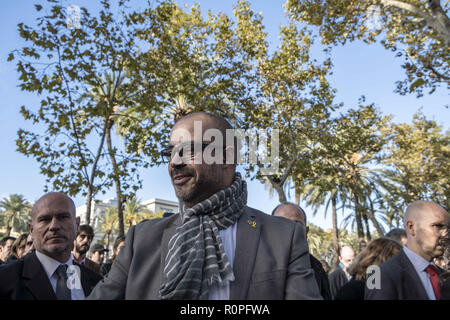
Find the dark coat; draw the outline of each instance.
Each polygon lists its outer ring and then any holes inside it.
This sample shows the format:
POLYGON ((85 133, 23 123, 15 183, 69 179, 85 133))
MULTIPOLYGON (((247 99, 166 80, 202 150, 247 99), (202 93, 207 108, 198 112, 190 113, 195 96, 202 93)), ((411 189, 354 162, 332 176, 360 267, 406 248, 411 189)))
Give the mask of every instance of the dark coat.
POLYGON ((332 299, 328 277, 328 276, 319 260, 316 258, 311 254, 310 255, 310 260, 311 266, 314 271, 317 284, 319 288, 320 293, 324 300, 332 300, 332 299))
POLYGON ((345 273, 341 268, 338 268, 332 272, 329 276, 329 280, 330 288, 332 299, 334 299, 335 298, 337 293, 341 287, 345 285, 349 281, 346 274, 345 273))
MULTIPOLYGON (((34 252, 33 252, 16 261, 6 265, 0 268, 0 300, 56 300, 56 296, 49 279, 42 265, 34 252)), ((81 275, 81 283, 85 296, 88 296, 96 284, 101 280, 101 276, 81 265, 76 265, 80 267, 81 275)))
MULTIPOLYGON (((400 252, 384 263, 380 265, 380 289, 371 289, 365 288, 365 300, 429 300, 428 296, 418 275, 413 265, 402 249, 400 252)), ((442 273, 442 269, 438 268, 438 274, 442 273)))
POLYGON ((449 278, 442 284, 441 291, 441 295, 440 300, 450 300, 450 278, 449 278))
POLYGON ((337 300, 364 300, 364 298, 366 282, 365 280, 357 280, 353 278, 352 279, 340 288, 337 293, 334 299, 337 300))
MULTIPOLYGON (((233 263, 234 281, 230 283, 230 300, 261 299, 321 299, 320 295, 311 265, 304 231, 300 224, 281 217, 274 217, 247 207, 237 223, 235 258, 233 263)), ((179 213, 168 217, 145 221, 131 227, 126 236, 125 245, 120 251, 113 264, 109 273, 94 289, 88 299, 159 299, 159 291, 163 277, 163 270, 168 250, 168 243, 174 234, 181 221, 179 213)))

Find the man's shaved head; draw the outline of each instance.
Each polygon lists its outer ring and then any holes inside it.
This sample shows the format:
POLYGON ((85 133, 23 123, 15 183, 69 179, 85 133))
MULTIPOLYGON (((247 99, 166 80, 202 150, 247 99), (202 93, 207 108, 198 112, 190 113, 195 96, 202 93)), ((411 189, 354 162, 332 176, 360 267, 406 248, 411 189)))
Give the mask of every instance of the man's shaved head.
POLYGON ((76 208, 74 203, 72 199, 63 193, 57 192, 51 192, 44 195, 35 202, 32 208, 31 215, 33 220, 35 218, 36 214, 41 206, 48 202, 51 202, 56 200, 63 201, 67 201, 69 207, 71 212, 75 217, 76 213, 76 208))
POLYGON ((306 215, 304 211, 301 207, 294 203, 286 202, 287 203, 278 204, 280 205, 276 206, 272 212, 272 215, 277 216, 281 216, 291 220, 296 221, 302 223, 306 228, 306 215))
POLYGON ((440 212, 446 214, 447 214, 446 210, 438 204, 430 201, 423 201, 419 200, 414 202, 407 207, 404 218, 404 224, 406 228, 406 225, 407 221, 412 220, 419 220, 427 214, 427 212, 440 212))
POLYGON ((445 250, 449 229, 450 221, 450 217, 447 211, 437 203, 426 201, 414 201, 406 210, 404 220, 405 229, 407 233, 407 241, 406 246, 411 250, 425 259, 429 261, 443 254, 445 250))

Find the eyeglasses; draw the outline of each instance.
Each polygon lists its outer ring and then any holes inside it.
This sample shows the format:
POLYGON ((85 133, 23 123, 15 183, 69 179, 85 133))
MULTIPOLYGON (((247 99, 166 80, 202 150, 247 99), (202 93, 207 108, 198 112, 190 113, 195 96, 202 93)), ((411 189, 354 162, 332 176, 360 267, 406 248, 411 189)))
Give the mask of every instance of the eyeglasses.
POLYGON ((161 151, 161 155, 164 163, 168 163, 172 160, 175 155, 177 155, 184 161, 188 161, 194 159, 197 154, 198 154, 201 150, 202 154, 205 149, 210 143, 206 144, 193 141, 190 141, 181 143, 174 147, 172 146, 167 147, 161 151))

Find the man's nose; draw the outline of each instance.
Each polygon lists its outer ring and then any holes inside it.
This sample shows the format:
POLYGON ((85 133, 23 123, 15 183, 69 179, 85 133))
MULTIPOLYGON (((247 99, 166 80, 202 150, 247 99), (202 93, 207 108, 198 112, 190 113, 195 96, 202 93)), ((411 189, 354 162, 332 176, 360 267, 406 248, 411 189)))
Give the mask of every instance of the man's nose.
POLYGON ((186 164, 183 161, 182 157, 180 157, 179 152, 175 152, 171 159, 169 163, 170 166, 174 168, 178 168, 183 166, 186 164))
POLYGON ((53 217, 50 224, 49 229, 52 230, 59 230, 60 228, 60 223, 56 217, 53 217))

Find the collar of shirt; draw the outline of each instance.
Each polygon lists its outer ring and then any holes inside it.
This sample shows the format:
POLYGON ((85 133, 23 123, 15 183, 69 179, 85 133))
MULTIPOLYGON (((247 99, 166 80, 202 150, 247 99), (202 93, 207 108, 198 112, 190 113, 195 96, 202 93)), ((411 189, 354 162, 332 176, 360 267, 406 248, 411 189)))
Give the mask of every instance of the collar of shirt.
POLYGON ((405 253, 406 254, 416 270, 416 272, 423 272, 431 263, 422 257, 405 246, 404 245, 403 249, 405 253))
POLYGON ((70 255, 69 260, 64 263, 62 263, 36 250, 36 255, 38 259, 41 263, 49 279, 50 278, 51 278, 56 270, 60 264, 65 264, 69 266, 73 266, 73 261, 72 252, 70 255))

